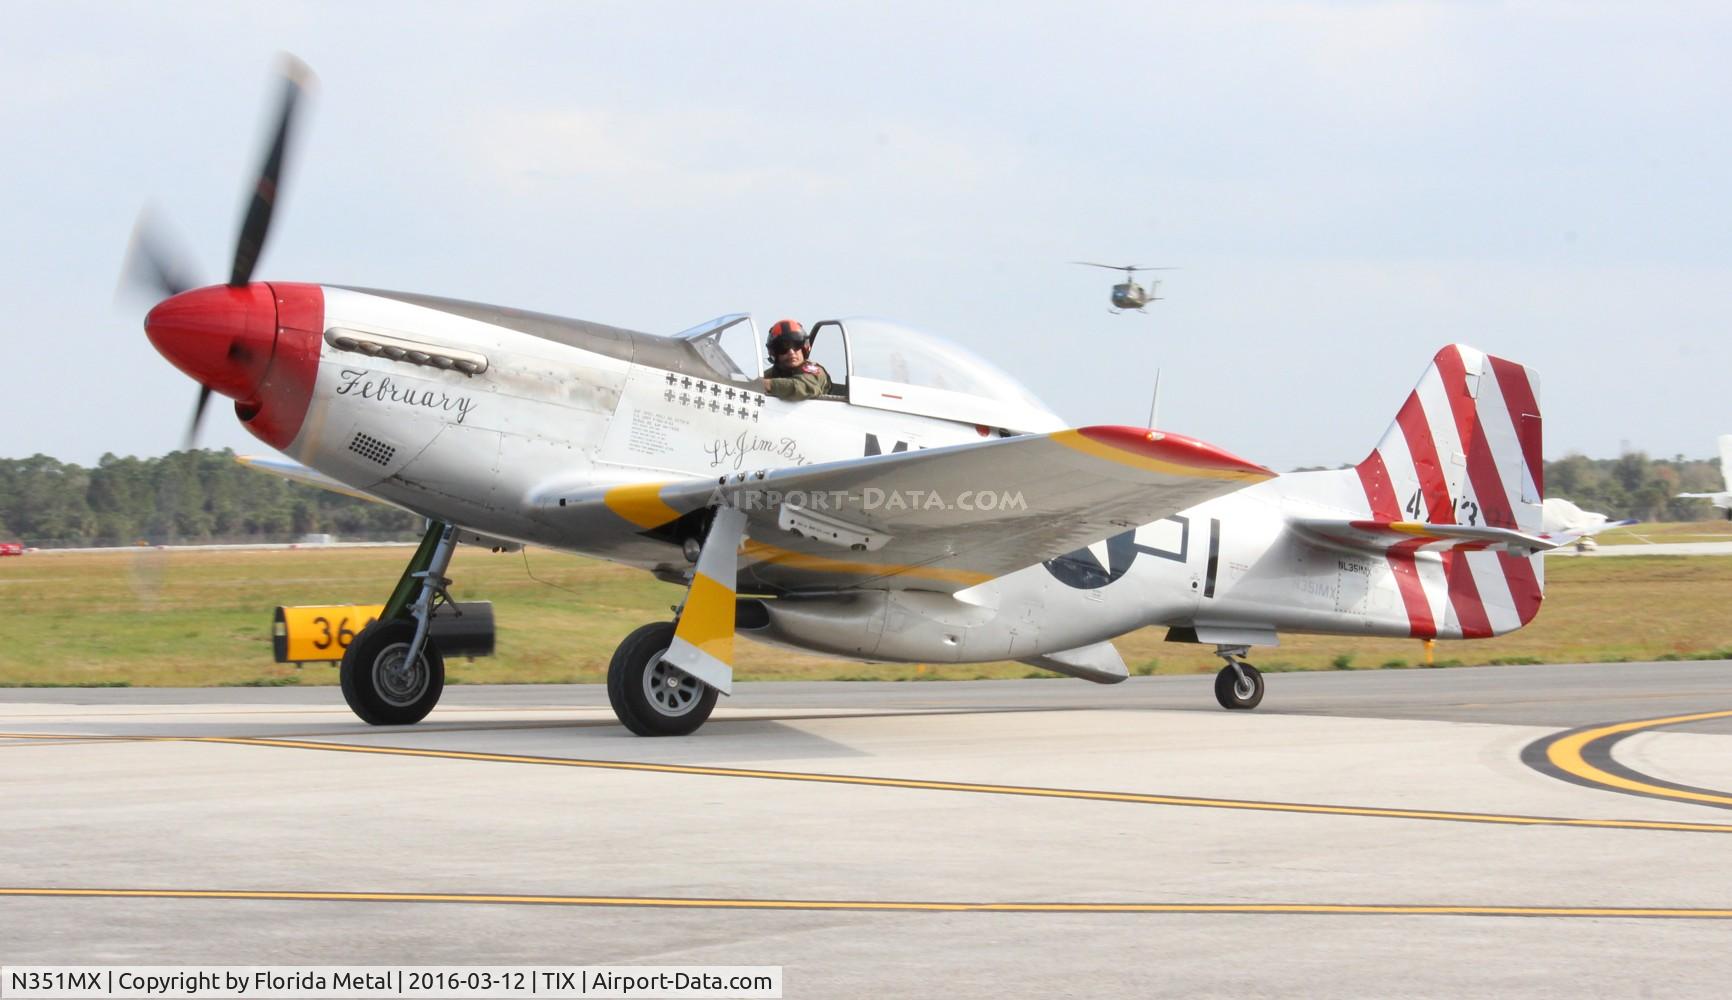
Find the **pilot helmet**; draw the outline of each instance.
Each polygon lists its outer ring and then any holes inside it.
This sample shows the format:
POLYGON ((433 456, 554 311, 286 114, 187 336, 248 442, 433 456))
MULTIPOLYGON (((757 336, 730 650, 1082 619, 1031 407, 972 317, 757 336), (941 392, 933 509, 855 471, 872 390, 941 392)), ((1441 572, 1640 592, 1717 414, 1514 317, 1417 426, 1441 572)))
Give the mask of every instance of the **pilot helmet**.
POLYGON ((778 350, 793 347, 805 347, 809 341, 809 336, 797 320, 789 319, 781 319, 769 328, 766 346, 772 361, 777 356, 778 350))

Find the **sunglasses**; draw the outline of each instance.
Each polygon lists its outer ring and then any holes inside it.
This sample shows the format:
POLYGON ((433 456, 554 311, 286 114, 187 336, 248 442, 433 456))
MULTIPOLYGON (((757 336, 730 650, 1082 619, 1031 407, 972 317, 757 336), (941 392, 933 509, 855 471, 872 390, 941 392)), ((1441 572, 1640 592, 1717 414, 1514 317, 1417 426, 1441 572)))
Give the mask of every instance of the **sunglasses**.
POLYGON ((804 351, 807 345, 803 340, 798 342, 780 342, 772 345, 772 350, 775 355, 780 355, 796 351, 804 351))

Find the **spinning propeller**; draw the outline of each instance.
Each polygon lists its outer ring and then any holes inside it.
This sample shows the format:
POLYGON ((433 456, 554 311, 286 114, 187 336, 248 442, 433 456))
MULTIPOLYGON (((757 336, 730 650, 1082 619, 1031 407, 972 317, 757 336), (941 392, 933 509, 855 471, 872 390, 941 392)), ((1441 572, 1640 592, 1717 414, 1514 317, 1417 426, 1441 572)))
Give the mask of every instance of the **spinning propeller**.
POLYGON ((201 384, 194 413, 183 442, 183 451, 193 448, 212 389, 240 397, 249 375, 269 362, 271 330, 260 330, 251 313, 256 311, 245 294, 267 238, 293 133, 298 108, 312 77, 310 70, 295 57, 284 55, 282 71, 283 91, 272 139, 258 171, 249 204, 236 240, 227 288, 236 292, 220 298, 222 286, 201 290, 179 309, 175 304, 196 285, 196 268, 148 211, 139 216, 122 271, 122 284, 150 292, 158 301, 145 326, 156 348, 201 384), (215 327, 206 320, 215 312, 226 322, 215 327))

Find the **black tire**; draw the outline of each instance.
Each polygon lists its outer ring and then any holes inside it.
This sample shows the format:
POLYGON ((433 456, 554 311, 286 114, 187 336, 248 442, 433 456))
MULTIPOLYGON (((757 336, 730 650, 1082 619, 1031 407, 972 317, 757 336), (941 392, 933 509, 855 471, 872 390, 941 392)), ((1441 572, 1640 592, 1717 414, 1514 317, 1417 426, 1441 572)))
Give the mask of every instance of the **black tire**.
POLYGON ((1248 694, 1240 688, 1238 675, 1231 666, 1225 667, 1217 674, 1215 682, 1215 694, 1220 706, 1230 710, 1247 710, 1255 708, 1263 698, 1265 686, 1261 673, 1249 663, 1241 663, 1240 666, 1250 683, 1251 689, 1248 694))
POLYGON ((661 656, 671 645, 675 630, 673 622, 658 622, 642 626, 627 636, 616 650, 608 669, 607 684, 610 703, 619 721, 635 734, 641 736, 673 736, 690 734, 703 725, 712 712, 718 697, 718 692, 682 671, 660 663, 661 656))
POLYGON ((340 667, 341 688, 347 704, 361 720, 373 725, 408 725, 418 722, 433 709, 441 697, 445 678, 443 658, 431 638, 426 642, 414 668, 402 670, 406 652, 414 637, 416 626, 413 621, 378 621, 365 629, 353 640, 345 654, 340 667))

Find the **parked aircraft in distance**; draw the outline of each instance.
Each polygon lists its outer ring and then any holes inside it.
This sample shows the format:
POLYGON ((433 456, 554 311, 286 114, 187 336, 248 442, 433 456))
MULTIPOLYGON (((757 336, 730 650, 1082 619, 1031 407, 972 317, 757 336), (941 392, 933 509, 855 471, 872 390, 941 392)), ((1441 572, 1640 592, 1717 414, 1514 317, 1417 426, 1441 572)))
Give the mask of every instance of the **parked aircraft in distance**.
POLYGON ((1678 493, 1679 498, 1690 498, 1707 499, 1716 507, 1723 509, 1728 520, 1732 520, 1732 434, 1725 434, 1718 437, 1721 470, 1724 489, 1718 492, 1706 493, 1678 493))
POLYGON ((1543 500, 1541 536, 1562 545, 1574 544, 1579 551, 1588 551, 1598 547, 1593 536, 1605 531, 1640 523, 1635 519, 1612 520, 1607 514, 1586 511, 1565 498, 1548 497, 1543 500))

